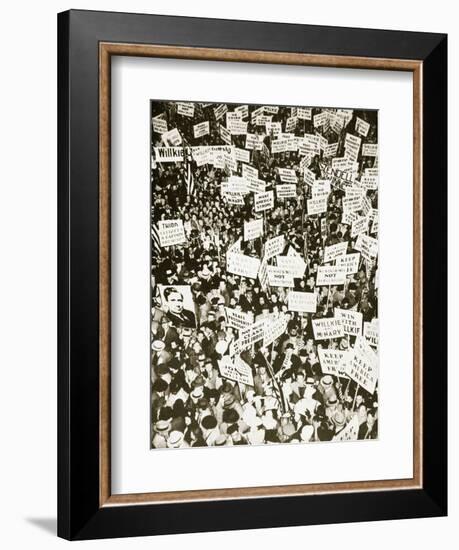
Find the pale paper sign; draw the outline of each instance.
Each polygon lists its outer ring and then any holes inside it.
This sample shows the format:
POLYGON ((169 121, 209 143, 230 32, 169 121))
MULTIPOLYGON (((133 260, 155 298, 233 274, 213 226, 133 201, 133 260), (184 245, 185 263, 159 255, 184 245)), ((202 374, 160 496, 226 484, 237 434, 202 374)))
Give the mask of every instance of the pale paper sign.
POLYGON ((334 318, 323 318, 321 319, 313 319, 312 323, 314 335, 315 340, 320 340, 340 338, 344 336, 343 328, 339 320, 334 318))
POLYGON ((343 327, 344 335, 357 336, 362 334, 363 315, 359 312, 351 310, 347 310, 339 308, 335 308, 334 313, 336 319, 339 319, 343 327))
POLYGON ((345 283, 346 277, 346 273, 345 269, 340 266, 330 266, 319 266, 317 272, 316 285, 318 286, 341 285, 345 283))
POLYGON ((162 220, 158 222, 158 231, 160 242, 161 247, 171 246, 181 244, 186 242, 186 238, 183 224, 182 220, 162 220))
POLYGON ((260 260, 256 258, 239 253, 232 252, 227 254, 227 270, 231 273, 245 277, 253 279, 257 279, 258 272, 260 265, 260 260))
POLYGON ((317 305, 317 296, 315 292, 308 292, 290 291, 288 295, 288 310, 291 311, 305 313, 316 313, 317 305))

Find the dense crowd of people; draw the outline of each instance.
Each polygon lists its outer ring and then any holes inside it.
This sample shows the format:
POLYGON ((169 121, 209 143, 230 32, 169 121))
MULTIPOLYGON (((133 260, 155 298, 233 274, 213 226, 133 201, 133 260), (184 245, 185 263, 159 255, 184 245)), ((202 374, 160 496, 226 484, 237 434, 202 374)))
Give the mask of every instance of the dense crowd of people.
MULTIPOLYGON (((294 443, 340 440, 339 434, 350 431, 344 439, 374 439, 378 437, 378 387, 372 393, 347 374, 344 364, 333 374, 320 363, 320 349, 339 350, 351 356, 357 336, 346 334, 336 338, 316 339, 313 320, 333 318, 336 308, 360 312, 364 324, 378 322, 378 256, 369 261, 361 256, 355 273, 347 274, 344 284, 317 285, 317 272, 324 263, 324 248, 340 243, 347 243, 346 254, 361 252, 352 224, 356 216, 368 216, 368 224, 363 233, 377 239, 378 186, 361 187, 367 169, 377 170, 377 155, 363 156, 363 144, 377 145, 377 113, 373 111, 345 111, 311 108, 310 119, 294 116, 296 111, 288 106, 270 110, 270 125, 251 116, 261 105, 250 105, 241 119, 247 122, 246 134, 232 134, 230 144, 222 138, 221 125, 225 126, 225 114, 217 120, 216 104, 194 103, 193 116, 178 114, 177 102, 152 102, 152 117, 165 121, 168 130, 178 129, 184 160, 162 163, 155 155, 156 148, 172 145, 152 126, 152 229, 162 220, 182 220, 185 236, 183 243, 163 247, 152 232, 151 377, 151 447, 155 449, 276 443, 294 443), (273 208, 255 213, 253 191, 243 195, 243 205, 231 204, 222 192, 222 184, 232 176, 243 176, 243 162, 221 168, 209 162, 200 166, 188 152, 194 147, 224 146, 249 150, 250 166, 256 168, 268 191, 283 183, 278 168, 294 170, 296 177, 294 197, 279 199, 276 193, 273 208), (293 277, 293 286, 272 286, 257 278, 245 277, 228 271, 227 256, 229 248, 249 257, 262 260, 266 241, 282 234, 285 241, 280 255, 293 254, 302 258, 306 266, 302 277, 293 277), (235 352, 240 330, 228 321, 227 308, 248 315, 254 324, 260 320, 285 319, 285 331, 266 347, 262 338, 235 352), (273 143, 284 134, 288 123, 290 137, 319 136, 324 140, 318 150, 302 155, 302 149, 273 153, 273 143), (347 180, 343 183, 339 171, 331 172, 334 158, 347 158, 346 138, 348 134, 361 138, 361 143, 347 180), (331 181, 326 201, 326 212, 309 214, 307 205, 316 181, 331 181), (316 312, 289 311, 288 296, 291 291, 315 293, 317 297, 316 312), (355 210, 345 220, 343 204, 348 186, 362 189, 367 211, 355 210), (250 383, 243 383, 237 377, 225 376, 224 361, 239 361, 249 369, 250 383), (263 235, 244 241, 244 222, 263 219, 263 235), (194 126, 209 121, 209 132, 195 139, 194 126), (246 149, 247 134, 255 135, 261 144, 255 149, 246 149), (194 309, 184 306, 183 288, 188 288, 194 309), (328 122, 317 127, 314 117, 323 113, 328 122), (325 156, 325 144, 336 144, 334 154, 325 156), (281 136, 274 134, 275 123, 280 123, 281 136), (363 122, 363 131, 358 131, 358 120, 363 122), (313 174, 312 182, 304 175, 313 174)), ((227 113, 233 112, 241 105, 226 105, 227 113)), ((377 341, 367 342, 377 354, 377 341)), ((275 266, 276 258, 270 258, 268 263, 275 266)))

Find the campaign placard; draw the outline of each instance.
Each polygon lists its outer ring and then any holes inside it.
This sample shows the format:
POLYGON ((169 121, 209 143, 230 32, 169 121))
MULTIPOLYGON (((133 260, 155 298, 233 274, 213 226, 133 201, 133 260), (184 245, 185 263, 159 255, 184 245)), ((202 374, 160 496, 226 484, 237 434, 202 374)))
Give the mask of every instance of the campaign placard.
POLYGON ((161 247, 171 246, 186 243, 186 238, 183 224, 183 220, 177 219, 175 220, 164 220, 158 221, 158 231, 160 242, 161 247))
POLYGON ((268 192, 255 193, 254 198, 254 206, 255 212, 262 212, 274 208, 274 195, 273 191, 266 191, 268 192))
POLYGON ((323 262, 326 263, 331 262, 335 260, 339 257, 345 255, 348 247, 348 242, 344 241, 333 245, 327 246, 324 249, 324 255, 323 262))
POLYGON ((257 258, 249 256, 236 252, 227 253, 227 270, 231 273, 245 277, 253 279, 257 279, 258 272, 260 265, 260 260, 257 258))
POLYGON ((335 308, 334 311, 335 318, 340 320, 343 327, 344 335, 357 336, 362 334, 363 315, 360 312, 352 310, 347 310, 339 308, 335 308))
POLYGON ((316 284, 318 286, 341 285, 345 283, 346 277, 346 273, 345 269, 340 266, 327 265, 325 266, 319 266, 317 271, 316 284))
POLYGON ((339 320, 335 318, 323 318, 319 319, 313 319, 312 322, 314 336, 315 340, 320 340, 340 338, 344 336, 344 331, 342 326, 339 320))
POLYGON ((256 219, 248 222, 244 222, 244 241, 252 240, 262 236, 263 234, 263 220, 261 217, 260 219, 256 219))
POLYGON ((305 313, 316 313, 317 305, 317 296, 315 292, 310 292, 290 291, 288 295, 288 310, 291 311, 305 313))

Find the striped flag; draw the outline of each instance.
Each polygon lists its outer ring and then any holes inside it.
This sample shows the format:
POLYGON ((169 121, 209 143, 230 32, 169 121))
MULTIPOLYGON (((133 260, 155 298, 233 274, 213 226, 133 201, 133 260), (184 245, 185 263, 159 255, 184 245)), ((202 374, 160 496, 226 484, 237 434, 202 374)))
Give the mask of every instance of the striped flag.
POLYGON ((192 195, 194 191, 195 187, 195 184, 193 176, 191 169, 191 161, 187 161, 186 175, 185 178, 186 178, 187 192, 188 195, 192 195))
POLYGON ((192 172, 191 168, 192 160, 192 155, 191 148, 188 143, 184 138, 183 141, 183 161, 185 162, 186 166, 185 182, 186 182, 187 191, 188 197, 194 192, 195 186, 194 178, 192 172))
POLYGON ((156 224, 152 224, 151 229, 151 235, 153 247, 153 258, 155 258, 159 256, 161 252, 161 248, 159 234, 158 228, 156 224))

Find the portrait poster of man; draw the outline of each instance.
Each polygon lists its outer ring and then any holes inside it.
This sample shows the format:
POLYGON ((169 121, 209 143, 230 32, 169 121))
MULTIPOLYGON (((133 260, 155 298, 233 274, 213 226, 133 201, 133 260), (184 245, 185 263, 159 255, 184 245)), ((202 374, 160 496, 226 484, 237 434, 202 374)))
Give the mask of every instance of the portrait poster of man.
POLYGON ((162 285, 158 285, 159 296, 162 310, 173 326, 179 328, 196 328, 196 316, 194 310, 194 304, 190 286, 184 285, 176 285, 170 286, 162 285))
POLYGON ((341 442, 377 439, 379 415, 378 226, 378 111, 358 108, 211 103, 151 100, 151 449, 304 443, 341 442))

